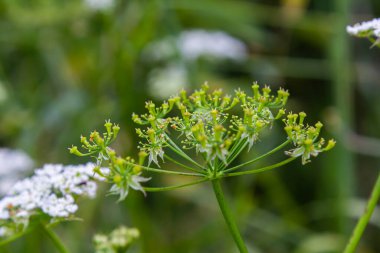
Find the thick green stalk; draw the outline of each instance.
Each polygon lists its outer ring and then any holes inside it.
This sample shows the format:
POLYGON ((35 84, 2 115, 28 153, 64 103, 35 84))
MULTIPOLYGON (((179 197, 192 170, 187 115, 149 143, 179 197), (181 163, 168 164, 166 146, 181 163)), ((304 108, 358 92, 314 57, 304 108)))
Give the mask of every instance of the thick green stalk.
POLYGON ((349 11, 352 0, 332 0, 331 4, 334 17, 334 21, 331 25, 331 34, 329 35, 329 57, 333 100, 336 116, 339 120, 339 124, 335 124, 335 128, 333 133, 337 143, 342 143, 336 146, 331 152, 330 159, 325 159, 322 172, 323 181, 321 182, 322 186, 320 188, 323 194, 335 200, 330 208, 330 212, 333 217, 331 224, 336 231, 344 234, 349 233, 349 225, 345 219, 347 200, 352 196, 355 191, 354 174, 355 157, 344 145, 350 132, 353 127, 353 116, 354 108, 353 93, 352 62, 350 59, 350 50, 348 42, 349 40, 345 27, 349 22, 349 11))
POLYGON ((58 236, 49 228, 46 225, 42 224, 41 223, 41 227, 42 229, 45 233, 51 240, 56 248, 60 253, 69 253, 69 252, 64 245, 58 236))
POLYGON ((380 197, 380 175, 379 173, 377 180, 373 189, 365 210, 363 214, 360 218, 356 226, 346 247, 344 251, 344 253, 351 253, 355 252, 356 249, 365 229, 370 219, 378 201, 380 197))
POLYGON ((213 189, 218 202, 219 206, 224 218, 227 225, 231 233, 236 244, 239 249, 240 253, 248 253, 248 251, 243 240, 241 236, 238 228, 234 220, 231 212, 225 200, 220 181, 220 179, 215 179, 213 180, 212 181, 213 189))

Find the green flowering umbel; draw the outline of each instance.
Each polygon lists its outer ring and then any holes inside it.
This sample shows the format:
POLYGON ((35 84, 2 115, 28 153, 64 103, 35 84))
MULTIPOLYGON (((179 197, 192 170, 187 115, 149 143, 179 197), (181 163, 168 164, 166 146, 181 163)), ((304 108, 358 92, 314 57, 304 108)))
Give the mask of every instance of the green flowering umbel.
POLYGON ((329 150, 335 145, 335 141, 331 140, 326 143, 324 139, 319 137, 323 125, 319 122, 314 125, 308 125, 305 121, 306 114, 302 112, 298 114, 290 113, 286 115, 285 106, 289 96, 288 90, 280 89, 274 94, 268 86, 260 88, 258 84, 254 82, 250 95, 239 89, 232 96, 224 94, 221 89, 210 91, 207 84, 190 94, 183 90, 158 106, 150 101, 146 103, 147 112, 141 115, 133 114, 131 119, 141 127, 136 129, 136 133, 141 139, 137 147, 141 151, 137 162, 130 157, 122 158, 116 155, 114 150, 108 147, 116 136, 114 128, 119 129, 116 125, 106 122, 106 132, 102 136, 96 132, 91 133, 89 141, 85 138, 81 138, 82 146, 88 152, 83 154, 75 146, 71 148, 71 152, 76 155, 97 155, 97 162, 98 166, 95 172, 101 175, 99 169, 105 161, 110 171, 104 175, 113 185, 110 191, 120 194, 120 200, 127 196, 129 187, 143 191, 158 191, 171 190, 207 181, 211 181, 221 209, 237 245, 241 252, 247 252, 246 248, 224 200, 220 184, 221 178, 262 172, 284 165, 294 160, 298 157, 302 157, 302 164, 309 162, 312 157, 316 157, 319 153, 329 150), (284 139, 281 144, 264 154, 238 165, 230 165, 243 151, 249 151, 261 138, 262 133, 265 129, 269 130, 276 121, 284 125, 284 139), (142 188, 140 183, 149 180, 140 176, 142 171, 196 177, 200 179, 188 184, 164 187, 142 188), (294 146, 284 153, 290 157, 282 161, 260 168, 246 170, 249 165, 284 148, 289 145, 294 146), (162 167, 166 165, 165 160, 171 161, 178 167, 171 170, 162 167), (146 166, 144 157, 148 157, 146 166))

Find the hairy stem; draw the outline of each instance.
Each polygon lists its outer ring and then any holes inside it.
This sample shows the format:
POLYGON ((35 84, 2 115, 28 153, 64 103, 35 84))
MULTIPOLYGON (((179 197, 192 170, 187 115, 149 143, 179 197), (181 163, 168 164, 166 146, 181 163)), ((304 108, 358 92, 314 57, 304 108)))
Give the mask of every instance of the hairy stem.
POLYGON ((42 224, 41 223, 41 227, 42 229, 45 233, 51 240, 56 248, 60 253, 69 253, 69 252, 64 245, 58 236, 49 228, 46 225, 42 224))
POLYGON ((222 213, 229 230, 240 252, 241 253, 248 253, 247 247, 246 247, 244 242, 241 236, 238 228, 235 222, 231 212, 225 200, 220 181, 220 179, 213 179, 212 182, 214 192, 219 205, 219 207, 222 213))
POLYGON ((344 251, 344 253, 351 253, 355 252, 356 249, 365 229, 370 220, 370 219, 378 201, 380 196, 380 174, 379 174, 374 187, 373 189, 365 210, 363 214, 360 218, 356 226, 346 247, 344 251))

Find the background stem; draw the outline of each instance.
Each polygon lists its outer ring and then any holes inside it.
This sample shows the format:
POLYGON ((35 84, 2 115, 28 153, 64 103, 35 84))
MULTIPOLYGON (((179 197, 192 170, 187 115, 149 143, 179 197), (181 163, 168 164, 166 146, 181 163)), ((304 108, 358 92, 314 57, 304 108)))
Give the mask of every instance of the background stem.
POLYGON ((377 180, 373 189, 365 210, 363 214, 360 218, 351 236, 350 240, 345 249, 344 253, 350 253, 355 252, 356 249, 364 231, 370 219, 378 201, 380 196, 380 175, 379 173, 377 180))
POLYGON ((41 227, 42 229, 51 240, 56 248, 60 253, 69 253, 69 252, 64 245, 58 236, 49 228, 46 225, 42 224, 41 223, 41 227))
POLYGON ((232 216, 232 214, 225 200, 224 196, 220 182, 220 179, 215 179, 213 180, 212 181, 213 189, 219 205, 221 211, 228 227, 238 248, 239 248, 240 253, 248 253, 248 251, 241 236, 237 226, 232 216))

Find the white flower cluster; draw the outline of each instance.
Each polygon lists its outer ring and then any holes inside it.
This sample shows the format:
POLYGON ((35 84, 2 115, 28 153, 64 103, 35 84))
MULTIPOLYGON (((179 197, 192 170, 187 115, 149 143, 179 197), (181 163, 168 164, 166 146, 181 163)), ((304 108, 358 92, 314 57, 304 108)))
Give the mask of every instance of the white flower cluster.
POLYGON ((380 18, 378 18, 370 21, 366 21, 361 23, 356 24, 352 26, 347 26, 346 31, 351 35, 361 37, 365 37, 374 36, 378 38, 379 40, 380 36, 380 18))
POLYGON ((16 183, 16 181, 20 179, 26 171, 31 170, 33 166, 33 161, 27 154, 20 150, 16 150, 5 148, 0 148, 0 195, 4 195, 9 188, 16 183))
MULTIPOLYGON (((58 164, 48 164, 43 166, 43 168, 36 170, 33 176, 20 181, 13 186, 5 197, 0 200, 0 220, 3 224, 6 221, 27 224, 30 216, 41 212, 46 214, 53 218, 66 218, 77 211, 78 207, 75 201, 76 196, 82 196, 95 197, 97 186, 95 180, 93 169, 95 165, 91 163, 83 165, 70 165, 66 166, 58 164)), ((0 230, 4 232, 4 228, 0 227, 0 230)))
POLYGON ((96 10, 104 10, 112 7, 114 3, 113 0, 85 0, 85 4, 91 9, 96 10))

